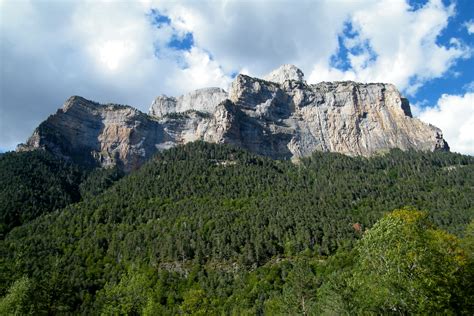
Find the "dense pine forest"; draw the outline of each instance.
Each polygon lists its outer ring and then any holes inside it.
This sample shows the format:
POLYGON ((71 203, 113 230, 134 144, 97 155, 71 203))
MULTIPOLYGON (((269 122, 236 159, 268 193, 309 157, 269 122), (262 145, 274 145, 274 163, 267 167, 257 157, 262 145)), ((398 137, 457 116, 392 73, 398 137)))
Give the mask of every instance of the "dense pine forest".
POLYGON ((7 153, 0 156, 0 210, 1 214, 0 269, 0 314, 176 315, 385 314, 472 314, 474 307, 474 157, 444 152, 430 153, 394 150, 371 158, 353 157, 330 153, 314 153, 312 157, 296 162, 268 159, 230 146, 197 142, 163 151, 135 172, 125 175, 116 169, 94 170, 67 163, 45 152, 7 153))
POLYGON ((0 156, 0 210, 1 214, 0 233, 2 237, 14 227, 29 221, 46 212, 63 208, 67 205, 80 200, 79 185, 82 181, 84 174, 79 167, 69 164, 57 159, 46 151, 32 151, 34 152, 7 153, 0 156))

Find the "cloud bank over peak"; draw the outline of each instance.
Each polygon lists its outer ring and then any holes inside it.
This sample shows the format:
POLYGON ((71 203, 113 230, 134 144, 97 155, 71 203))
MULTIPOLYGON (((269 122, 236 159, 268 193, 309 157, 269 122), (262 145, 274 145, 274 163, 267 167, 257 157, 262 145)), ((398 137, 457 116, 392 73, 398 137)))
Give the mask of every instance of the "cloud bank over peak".
POLYGON ((415 11, 404 1, 389 1, 376 1, 360 10, 355 10, 348 21, 355 35, 349 36, 343 32, 340 36, 348 56, 349 69, 341 69, 337 67, 332 67, 323 61, 316 64, 310 76, 310 80, 315 81, 322 77, 334 80, 352 80, 366 82, 391 82, 409 95, 415 94, 418 88, 428 81, 443 76, 459 58, 470 58, 471 50, 454 37, 449 45, 442 45, 438 43, 438 38, 455 12, 454 5, 446 6, 440 1, 430 1, 422 7, 415 11), (361 43, 366 43, 366 48, 353 49, 361 43))
POLYGON ((329 1, 181 1, 48 1, 0 1, 1 104, 0 149, 13 149, 18 142, 24 141, 37 125, 64 102, 71 95, 79 95, 101 102, 113 102, 132 105, 144 111, 156 96, 162 94, 175 95, 199 88, 213 86, 227 88, 235 74, 239 72, 261 77, 282 64, 295 64, 304 71, 309 82, 336 80, 376 81, 394 83, 406 94, 415 95, 418 89, 431 80, 448 74, 458 61, 470 58, 472 49, 461 39, 452 37, 439 41, 456 12, 455 4, 446 5, 440 0, 431 0, 415 7, 403 0, 329 1))

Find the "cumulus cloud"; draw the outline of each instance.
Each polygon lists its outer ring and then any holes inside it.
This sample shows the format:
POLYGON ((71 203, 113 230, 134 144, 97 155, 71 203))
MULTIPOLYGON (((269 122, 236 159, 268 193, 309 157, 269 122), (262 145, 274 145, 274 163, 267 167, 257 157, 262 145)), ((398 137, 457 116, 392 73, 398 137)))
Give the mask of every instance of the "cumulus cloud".
POLYGON ((463 89, 468 92, 474 92, 474 81, 472 81, 468 83, 463 86, 463 89))
POLYGON ((392 82, 407 94, 412 95, 428 81, 442 76, 461 58, 469 58, 472 52, 460 39, 452 38, 447 44, 439 44, 438 38, 456 13, 454 4, 446 5, 440 0, 431 0, 416 10, 403 0, 388 0, 376 1, 302 1, 290 6, 286 1, 273 2, 263 1, 248 2, 236 1, 210 2, 188 2, 179 4, 164 2, 163 8, 175 23, 176 28, 193 33, 196 45, 212 53, 225 72, 244 71, 260 77, 282 63, 294 63, 305 71, 309 82, 336 80, 355 80, 365 82, 392 82), (338 67, 330 61, 345 58, 350 67, 346 69, 338 67), (349 51, 346 57, 341 55, 341 44, 349 51), (354 34, 350 36, 344 32, 349 24, 354 34))
POLYGON ((197 48, 187 51, 181 51, 168 47, 167 43, 175 36, 180 36, 180 30, 169 26, 158 28, 151 23, 150 5, 132 1, 128 2, 104 2, 90 1, 78 2, 6 1, 1 3, 0 34, 1 78, 0 149, 13 149, 18 143, 26 140, 36 126, 50 114, 55 112, 70 95, 79 95, 104 103, 110 102, 133 105, 146 112, 154 97, 160 94, 178 94, 194 88, 200 88, 209 85, 227 87, 230 77, 219 71, 219 65, 211 59, 208 53, 197 48))
POLYGON ((291 3, 287 1, 231 1, 209 2, 195 1, 177 5, 173 3, 165 2, 166 13, 170 15, 173 21, 178 21, 177 26, 193 33, 197 45, 211 52, 226 71, 239 70, 246 67, 253 75, 263 75, 283 63, 293 63, 304 69, 310 69, 314 62, 321 59, 328 59, 338 45, 337 33, 343 29, 343 23, 348 17, 352 9, 364 7, 363 3, 328 1, 300 1, 296 3, 291 3))
POLYGON ((204 51, 196 47, 194 47, 189 51, 184 52, 183 57, 187 67, 184 68, 177 71, 175 75, 166 79, 168 86, 182 86, 186 87, 188 91, 204 87, 210 87, 219 86, 227 88, 231 82, 231 78, 225 74, 219 64, 214 60, 204 51))
POLYGON ((422 120, 430 123, 440 128, 444 132, 444 137, 448 142, 452 151, 467 154, 474 155, 474 92, 468 92, 463 95, 453 95, 443 94, 438 101, 436 106, 422 108, 418 107, 414 113, 422 120))
POLYGON ((326 1, 179 1, 144 0, 140 1, 62 1, 49 2, 25 0, 21 1, 0 1, 0 40, 1 76, 0 115, 0 149, 12 149, 19 142, 24 141, 38 124, 57 109, 71 95, 79 95, 101 102, 113 102, 132 105, 146 112, 153 98, 160 94, 176 95, 194 89, 209 86, 227 87, 236 71, 260 77, 283 63, 293 63, 305 71, 310 82, 329 80, 387 81, 395 83, 404 91, 413 93, 427 81, 444 75, 458 59, 469 57, 470 51, 460 40, 454 39, 448 44, 439 44, 436 40, 455 12, 454 5, 446 6, 439 0, 433 0, 416 10, 402 0, 326 1), (340 53, 347 49, 346 56, 340 53))
POLYGON ((469 21, 464 24, 469 35, 470 34, 474 34, 474 21, 472 20, 469 21))
MULTIPOLYGON (((320 62, 315 65, 310 77, 310 81, 327 80, 353 80, 365 82, 391 82, 409 95, 413 95, 426 81, 443 76, 459 58, 469 58, 471 52, 469 48, 464 46, 458 39, 451 39, 449 46, 439 44, 436 39, 446 27, 450 18, 454 15, 455 9, 454 5, 446 6, 439 0, 432 0, 419 9, 414 11, 405 1, 397 0, 375 1, 362 9, 353 11, 348 22, 356 34, 350 39, 352 46, 364 43, 369 49, 360 49, 354 53, 349 52, 348 57, 351 68, 345 70, 335 69, 326 63, 320 62)), ((347 40, 347 34, 341 33, 342 38, 347 40)))

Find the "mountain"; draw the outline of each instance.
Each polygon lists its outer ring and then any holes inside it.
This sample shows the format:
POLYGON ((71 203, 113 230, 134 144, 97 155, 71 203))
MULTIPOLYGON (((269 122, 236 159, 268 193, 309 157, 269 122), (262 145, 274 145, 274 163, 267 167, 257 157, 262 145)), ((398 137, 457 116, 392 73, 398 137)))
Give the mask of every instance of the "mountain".
POLYGON ((314 151, 335 152, 353 156, 359 155, 368 156, 394 148, 405 150, 414 149, 422 151, 448 151, 449 147, 439 129, 412 117, 408 100, 402 97, 396 87, 390 84, 375 83, 365 84, 348 81, 342 82, 323 82, 316 84, 306 84, 302 71, 291 65, 284 65, 261 79, 239 74, 227 92, 219 88, 209 88, 197 90, 179 97, 159 96, 152 104, 148 115, 128 106, 111 104, 103 105, 75 96, 68 99, 62 108, 39 125, 26 143, 19 145, 18 150, 22 151, 43 148, 61 157, 85 164, 107 167, 115 165, 127 171, 135 170, 158 151, 178 145, 198 140, 214 143, 228 143, 271 158, 286 159, 297 159, 310 156, 314 151))

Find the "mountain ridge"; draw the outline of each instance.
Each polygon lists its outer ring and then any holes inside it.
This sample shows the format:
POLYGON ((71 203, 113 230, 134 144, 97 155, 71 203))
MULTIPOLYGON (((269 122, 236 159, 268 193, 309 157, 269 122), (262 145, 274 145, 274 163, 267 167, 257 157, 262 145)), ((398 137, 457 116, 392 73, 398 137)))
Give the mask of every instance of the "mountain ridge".
POLYGON ((278 159, 297 159, 311 155, 315 151, 337 152, 352 156, 368 156, 394 148, 405 150, 412 149, 424 151, 450 150, 440 129, 412 117, 409 103, 392 84, 374 83, 365 84, 348 81, 311 84, 306 83, 303 72, 293 65, 284 65, 262 79, 239 74, 232 83, 228 92, 219 88, 203 88, 177 97, 159 96, 152 102, 148 115, 132 107, 110 104, 102 105, 78 96, 70 97, 61 109, 40 124, 26 143, 18 146, 19 151, 43 148, 61 157, 104 167, 118 166, 126 171, 135 170, 158 151, 182 144, 199 140, 214 143, 229 143, 258 154, 278 159))

